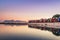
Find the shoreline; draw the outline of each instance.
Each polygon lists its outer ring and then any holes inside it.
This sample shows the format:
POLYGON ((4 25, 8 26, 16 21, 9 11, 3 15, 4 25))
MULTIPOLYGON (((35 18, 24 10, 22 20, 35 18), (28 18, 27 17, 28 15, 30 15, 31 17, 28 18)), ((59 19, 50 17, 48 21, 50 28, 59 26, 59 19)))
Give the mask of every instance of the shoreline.
POLYGON ((1 24, 13 25, 27 25, 29 23, 0 23, 1 24))

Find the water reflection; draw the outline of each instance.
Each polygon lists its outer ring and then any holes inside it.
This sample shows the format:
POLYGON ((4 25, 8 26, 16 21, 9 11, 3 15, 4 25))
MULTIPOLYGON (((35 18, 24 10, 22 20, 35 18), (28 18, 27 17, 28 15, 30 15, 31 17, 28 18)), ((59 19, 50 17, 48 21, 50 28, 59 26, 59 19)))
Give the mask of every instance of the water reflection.
POLYGON ((28 25, 28 27, 33 28, 39 29, 42 30, 46 30, 52 32, 54 35, 59 36, 60 36, 60 29, 58 28, 52 28, 44 27, 32 26, 28 25))
POLYGON ((51 29, 45 28, 47 29, 42 28, 42 29, 37 27, 37 29, 34 29, 34 26, 33 29, 30 25, 28 28, 28 25, 16 25, 10 26, 12 25, 7 25, 3 24, 5 25, 1 24, 0 27, 0 38, 4 39, 5 38, 9 38, 9 39, 13 38, 16 39, 14 38, 19 39, 23 38, 21 39, 27 38, 32 39, 30 38, 35 39, 48 40, 59 40, 60 38, 60 36, 56 36, 51 33, 52 32, 51 29), (49 30, 47 31, 41 31, 43 30, 49 30), (41 29, 41 30, 40 31, 40 29, 41 29), (49 31, 50 31, 50 32, 49 33, 49 31))

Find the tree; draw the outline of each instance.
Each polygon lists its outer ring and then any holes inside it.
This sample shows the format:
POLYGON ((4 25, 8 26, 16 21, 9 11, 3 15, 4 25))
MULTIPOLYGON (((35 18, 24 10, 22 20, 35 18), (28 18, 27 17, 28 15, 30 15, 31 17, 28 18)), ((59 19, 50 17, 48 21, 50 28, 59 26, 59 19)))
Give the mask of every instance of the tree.
POLYGON ((60 14, 57 14, 52 17, 53 18, 59 18, 60 16, 60 14))

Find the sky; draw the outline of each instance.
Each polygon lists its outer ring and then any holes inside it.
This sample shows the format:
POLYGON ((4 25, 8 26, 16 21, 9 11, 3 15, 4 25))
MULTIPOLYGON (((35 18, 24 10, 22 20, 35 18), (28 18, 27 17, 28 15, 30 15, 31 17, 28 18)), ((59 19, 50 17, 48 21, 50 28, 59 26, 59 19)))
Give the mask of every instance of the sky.
POLYGON ((54 15, 56 14, 60 14, 60 0, 0 0, 0 20, 25 20, 25 21, 38 19, 45 18, 50 18, 54 15))

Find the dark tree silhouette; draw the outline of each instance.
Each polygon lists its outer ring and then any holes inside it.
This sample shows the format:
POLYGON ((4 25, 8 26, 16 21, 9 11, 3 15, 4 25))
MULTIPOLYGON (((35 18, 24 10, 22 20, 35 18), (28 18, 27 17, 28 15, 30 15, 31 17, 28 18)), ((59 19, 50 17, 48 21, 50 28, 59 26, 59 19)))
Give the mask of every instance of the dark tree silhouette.
POLYGON ((59 18, 60 16, 60 14, 57 14, 52 17, 53 18, 59 18))

